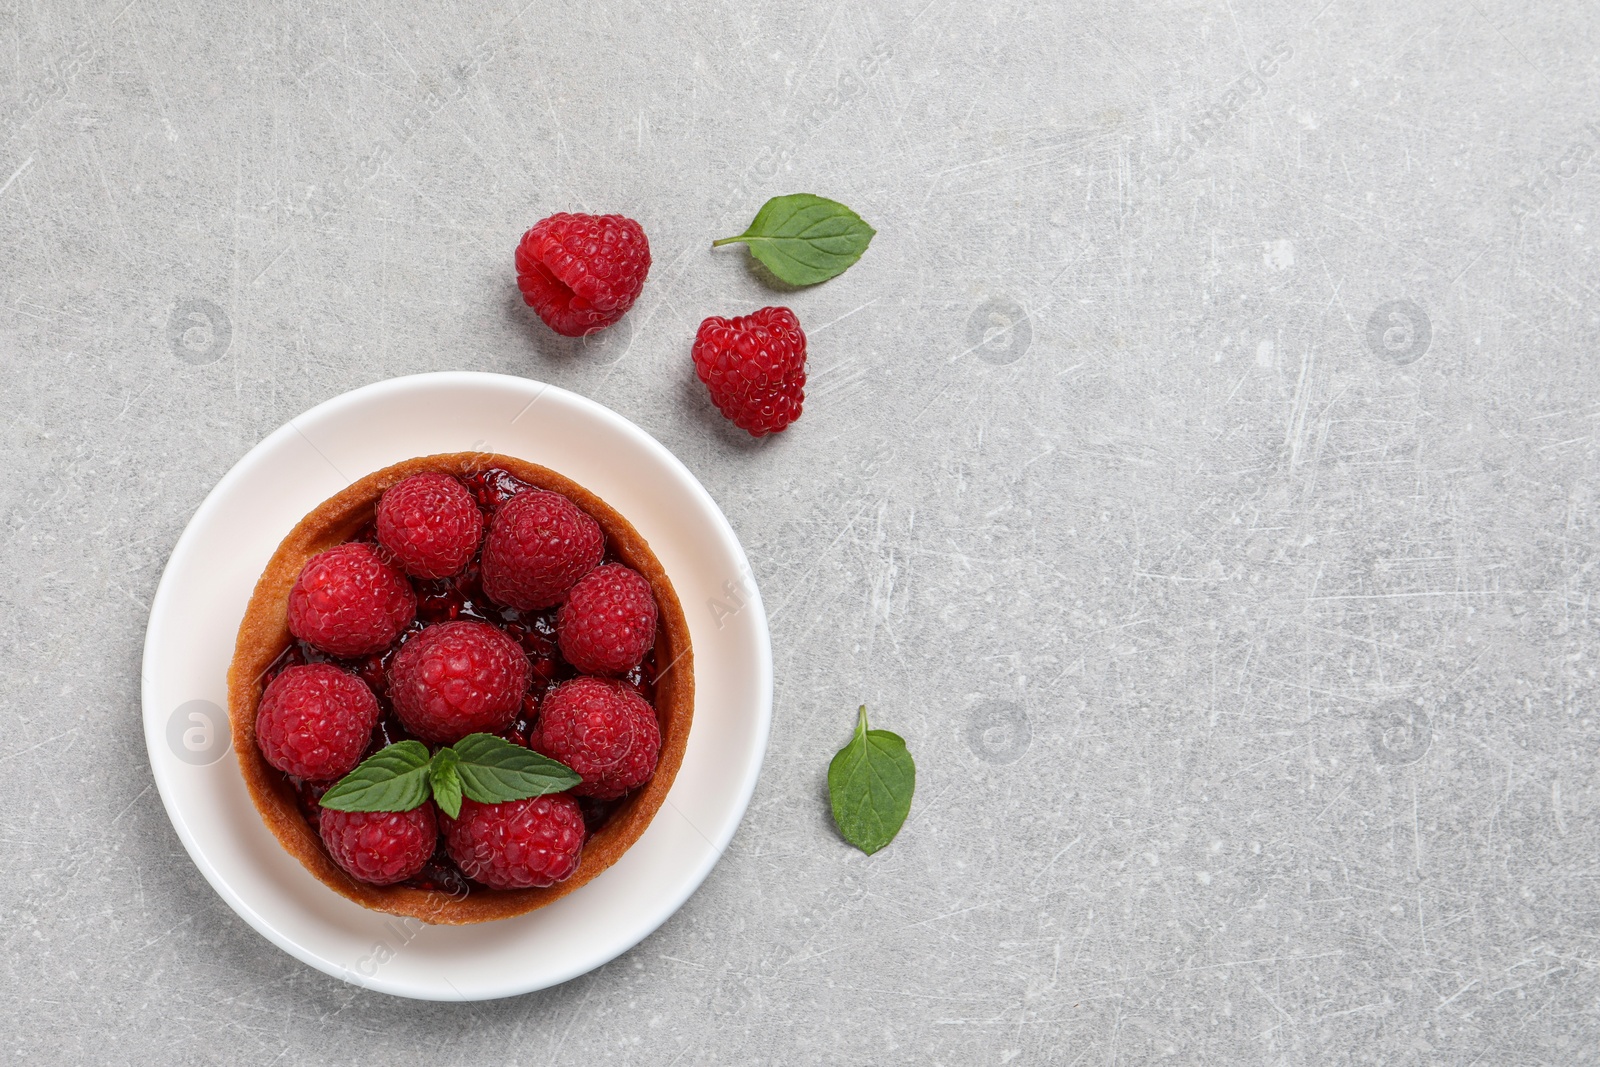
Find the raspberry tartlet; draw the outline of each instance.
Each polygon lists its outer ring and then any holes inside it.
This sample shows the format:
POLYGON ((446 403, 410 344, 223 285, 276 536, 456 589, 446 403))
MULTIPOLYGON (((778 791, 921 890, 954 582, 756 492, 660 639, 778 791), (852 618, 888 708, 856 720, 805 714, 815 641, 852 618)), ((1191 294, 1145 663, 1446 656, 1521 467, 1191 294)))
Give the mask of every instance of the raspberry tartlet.
POLYGON ((368 475, 314 509, 285 538, 260 577, 242 622, 229 675, 229 708, 236 754, 254 804, 281 844, 324 884, 364 907, 437 924, 476 923, 524 914, 573 891, 609 867, 641 836, 666 797, 682 759, 693 715, 693 658, 682 606, 658 560, 631 523, 591 492, 547 468, 507 456, 461 453, 416 458, 368 475), (490 803, 467 797, 425 799, 404 809, 336 809, 330 790, 364 774, 378 753, 416 753, 438 765, 475 745, 561 762, 559 791, 490 803), (542 731, 544 705, 557 717, 542 731))

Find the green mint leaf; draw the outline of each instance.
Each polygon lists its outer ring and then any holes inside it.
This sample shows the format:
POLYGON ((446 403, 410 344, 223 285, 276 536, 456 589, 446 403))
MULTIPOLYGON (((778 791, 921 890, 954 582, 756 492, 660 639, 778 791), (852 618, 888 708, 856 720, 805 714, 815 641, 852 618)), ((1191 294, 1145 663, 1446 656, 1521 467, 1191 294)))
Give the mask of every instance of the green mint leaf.
POLYGON ((494 803, 527 798, 565 791, 581 783, 581 777, 562 763, 490 734, 474 733, 463 738, 453 746, 457 760, 456 768, 464 794, 479 803, 494 803))
POLYGON ((367 812, 411 810, 426 802, 430 793, 429 771, 430 757, 427 747, 418 741, 408 740, 389 745, 365 760, 341 780, 320 799, 320 806, 334 810, 367 812))
POLYGON ((428 776, 434 800, 442 812, 453 819, 459 816, 462 796, 462 782, 458 771, 459 757, 451 747, 445 747, 435 753, 428 769, 428 776))
POLYGON ((832 758, 827 777, 833 817, 844 839, 870 856, 890 843, 901 828, 909 812, 915 785, 915 764, 901 737, 889 731, 869 729, 865 705, 860 708, 854 738, 832 758))
POLYGON ((736 242, 747 243, 752 254, 782 281, 799 287, 820 283, 841 274, 860 258, 877 232, 846 205, 814 195, 802 193, 772 198, 760 210, 744 234, 714 241, 713 248, 736 242))

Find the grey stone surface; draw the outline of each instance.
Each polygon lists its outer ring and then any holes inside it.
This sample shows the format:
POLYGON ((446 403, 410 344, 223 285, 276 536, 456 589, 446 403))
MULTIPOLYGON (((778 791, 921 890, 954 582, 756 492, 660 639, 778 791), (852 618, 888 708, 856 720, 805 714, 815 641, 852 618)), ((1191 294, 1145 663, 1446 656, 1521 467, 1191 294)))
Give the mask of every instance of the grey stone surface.
POLYGON ((0 438, 5 549, 0 565, 0 800, 6 812, 0 883, 0 1059, 14 1063, 783 1064, 1572 1064, 1600 1062, 1596 661, 1600 142, 1600 14, 1580 3, 1223 0, 1089 5, 1007 2, 268 5, 85 0, 0 8, 0 438), (555 989, 493 1004, 426 1006, 359 990, 304 967, 249 930, 202 881, 166 820, 144 756, 137 682, 147 607, 172 544, 209 487, 264 434, 316 402, 379 378, 432 369, 487 369, 547 379, 611 405, 660 438, 703 479, 744 539, 770 607, 779 686, 771 751, 749 815, 712 878, 660 932, 610 966, 555 989), (558 209, 626 211, 646 225, 657 262, 641 302, 619 327, 584 343, 555 339, 519 304, 510 253, 523 227, 558 209), (802 422, 759 445, 724 427, 692 377, 687 346, 700 317, 787 302, 810 328, 812 381, 802 422), (774 294, 738 249, 709 251, 771 195, 806 189, 851 203, 880 230, 858 267, 818 289, 774 294), (862 700, 913 746, 921 789, 902 837, 869 860, 836 840, 821 797, 825 766, 862 700))

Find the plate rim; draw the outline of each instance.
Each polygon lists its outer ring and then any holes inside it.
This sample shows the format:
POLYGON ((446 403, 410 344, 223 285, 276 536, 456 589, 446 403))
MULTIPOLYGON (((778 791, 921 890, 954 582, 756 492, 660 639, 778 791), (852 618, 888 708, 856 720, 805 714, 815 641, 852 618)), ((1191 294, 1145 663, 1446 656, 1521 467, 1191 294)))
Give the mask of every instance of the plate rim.
POLYGON ((169 821, 195 866, 229 907, 260 935, 304 964, 358 987, 405 998, 441 1002, 493 1000, 549 988, 605 965, 643 942, 680 909, 720 861, 748 811, 769 747, 774 699, 774 667, 769 619, 745 549, 727 516, 691 470, 653 436, 619 412, 571 390, 529 377, 482 371, 433 371, 378 380, 332 396, 288 419, 246 451, 209 490, 172 546, 151 602, 140 665, 140 698, 147 753, 153 778, 169 821), (750 755, 742 767, 730 818, 716 836, 702 860, 664 901, 615 952, 580 960, 532 982, 507 981, 481 995, 446 995, 378 975, 363 978, 347 967, 341 969, 275 927, 245 899, 207 857, 174 797, 173 768, 160 753, 165 728, 154 702, 152 675, 167 637, 159 625, 179 579, 175 577, 201 537, 199 527, 223 507, 223 499, 235 483, 246 478, 283 440, 306 435, 296 423, 313 418, 324 419, 388 394, 455 384, 531 390, 535 401, 549 394, 575 406, 633 440, 677 472, 714 519, 744 578, 745 608, 753 622, 757 648, 755 728, 750 755))

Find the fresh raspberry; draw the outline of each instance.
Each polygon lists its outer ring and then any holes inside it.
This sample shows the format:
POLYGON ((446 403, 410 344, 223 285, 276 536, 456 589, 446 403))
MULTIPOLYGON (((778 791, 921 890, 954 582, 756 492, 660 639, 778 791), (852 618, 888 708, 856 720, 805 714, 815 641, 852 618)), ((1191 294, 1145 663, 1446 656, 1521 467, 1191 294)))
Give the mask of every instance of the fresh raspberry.
POLYGON ((578 803, 568 794, 556 794, 486 805, 463 797, 458 819, 442 818, 446 851, 467 877, 494 890, 549 886, 568 878, 577 868, 586 830, 578 803))
POLYGON ((435 853, 439 836, 434 804, 430 801, 412 810, 400 812, 348 812, 325 808, 321 809, 319 831, 329 854, 340 867, 357 880, 376 885, 388 885, 408 879, 419 873, 435 853))
POLYGON ((515 641, 488 623, 463 620, 431 625, 405 642, 388 667, 389 695, 395 711, 406 729, 424 742, 448 745, 472 732, 500 733, 512 723, 532 680, 527 658, 515 641))
POLYGON ((726 418, 756 437, 783 430, 800 416, 804 397, 806 338, 793 311, 783 307, 766 307, 746 316, 732 318, 710 317, 701 322, 692 351, 698 377, 708 386, 713 402, 726 418))
POLYGON ((637 572, 621 564, 605 564, 587 573, 572 589, 557 616, 558 643, 563 657, 582 674, 622 674, 639 664, 654 643, 658 610, 648 581, 637 572))
POLYGON ((651 263, 648 241, 639 223, 622 216, 557 213, 536 223, 521 239, 515 257, 519 287, 526 302, 554 332, 577 338, 616 323, 633 304, 641 291, 651 263))
POLYGON ((583 782, 571 790, 575 794, 605 799, 616 797, 643 784, 655 770, 661 743, 659 727, 652 707, 638 692, 624 684, 582 676, 557 687, 546 694, 538 725, 529 741, 533 749, 563 763, 582 777, 583 782))
POLYGON ((385 491, 379 503, 376 520, 376 538, 405 572, 419 579, 436 579, 456 575, 468 565, 477 549, 483 526, 482 514, 472 496, 458 480, 448 474, 429 472, 412 475, 385 491))
POLYGON ((560 493, 531 489, 512 498, 495 510, 485 542, 481 567, 483 591, 494 602, 520 610, 543 609, 560 603, 579 579, 601 562, 605 540, 597 522, 560 493))
POLYGON ((269 763, 280 771, 305 779, 336 779, 350 772, 360 760, 380 715, 379 705, 370 688, 359 678, 328 663, 296 665, 285 669, 267 685, 257 707, 256 742, 269 763))
POLYGON ((377 652, 392 644, 415 617, 416 597, 404 575, 380 558, 369 544, 353 541, 327 550, 308 560, 297 579, 288 599, 288 627, 294 636, 331 655, 349 658, 377 652))

